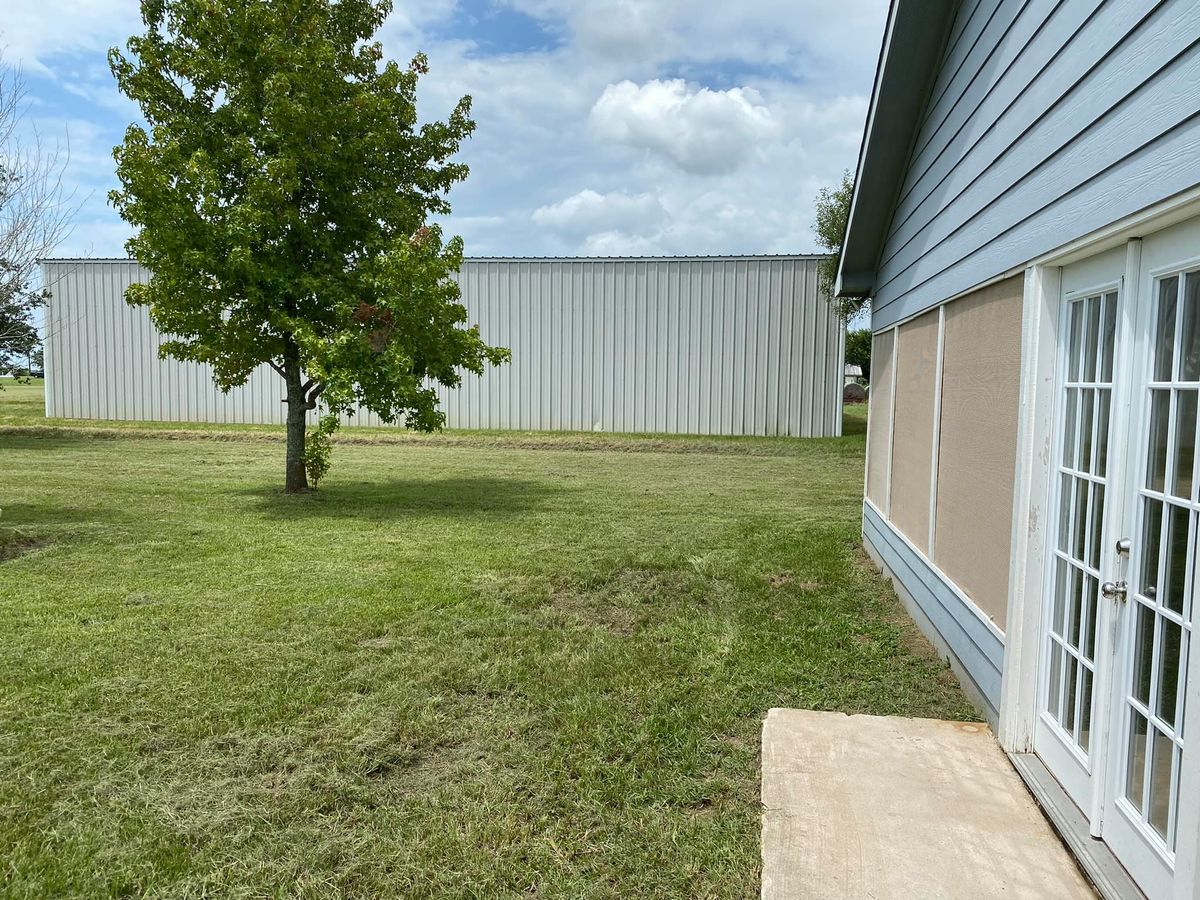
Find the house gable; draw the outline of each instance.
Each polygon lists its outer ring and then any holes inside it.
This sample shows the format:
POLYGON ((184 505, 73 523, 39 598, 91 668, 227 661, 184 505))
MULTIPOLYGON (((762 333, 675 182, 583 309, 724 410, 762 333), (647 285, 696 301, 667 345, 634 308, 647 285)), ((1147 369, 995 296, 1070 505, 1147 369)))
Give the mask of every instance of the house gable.
MULTIPOLYGON (((842 264, 842 290, 873 297, 873 328, 883 328, 1023 266, 1031 260, 1194 185, 1194 149, 1200 137, 1200 48, 1200 7, 1189 0, 1060 0, 964 0, 957 8, 924 108, 910 124, 915 134, 891 203, 864 199, 874 183, 870 165, 904 130, 898 125, 889 133, 878 116, 869 123, 842 264), (869 240, 872 229, 886 234, 878 241, 869 240)), ((875 94, 883 97, 902 78, 883 67, 875 94)), ((913 0, 898 0, 892 16, 899 22, 907 7, 922 7, 913 0)), ((883 58, 901 57, 903 48, 887 47, 883 58)), ((905 36, 890 28, 889 44, 905 36)))

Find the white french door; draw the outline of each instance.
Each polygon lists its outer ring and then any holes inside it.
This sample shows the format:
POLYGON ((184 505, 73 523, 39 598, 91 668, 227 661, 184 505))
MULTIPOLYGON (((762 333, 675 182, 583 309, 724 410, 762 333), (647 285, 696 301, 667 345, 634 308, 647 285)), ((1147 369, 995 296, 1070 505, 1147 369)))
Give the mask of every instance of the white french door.
POLYGON ((1188 668, 1200 533, 1196 443, 1200 404, 1200 223, 1192 222, 1063 269, 1053 454, 1052 511, 1047 557, 1034 748, 1090 822, 1093 835, 1103 838, 1148 897, 1192 896, 1200 788, 1196 760, 1184 753, 1191 735, 1185 725, 1188 692, 1196 693, 1196 674, 1188 668), (1176 879, 1181 841, 1190 871, 1176 879))
POLYGON ((1114 527, 1112 512, 1121 488, 1122 447, 1116 436, 1125 395, 1117 386, 1129 324, 1124 292, 1125 253, 1118 249, 1064 270, 1060 314, 1055 439, 1051 448, 1054 501, 1046 581, 1048 591, 1043 615, 1038 717, 1035 730, 1035 749, 1081 810, 1092 806, 1097 759, 1103 749, 1093 746, 1103 681, 1109 672, 1103 665, 1108 611, 1101 602, 1100 587, 1113 563, 1114 527))
POLYGON ((1112 761, 1106 778, 1102 835, 1149 896, 1171 897, 1179 845, 1183 796, 1197 803, 1196 784, 1186 784, 1184 765, 1186 696, 1196 577, 1198 497, 1196 471, 1197 414, 1200 397, 1200 228, 1190 224, 1165 231, 1143 241, 1135 332, 1138 347, 1131 377, 1134 387, 1129 418, 1133 445, 1125 478, 1129 487, 1121 515, 1131 535, 1130 561, 1115 639, 1112 703, 1109 725, 1112 761))

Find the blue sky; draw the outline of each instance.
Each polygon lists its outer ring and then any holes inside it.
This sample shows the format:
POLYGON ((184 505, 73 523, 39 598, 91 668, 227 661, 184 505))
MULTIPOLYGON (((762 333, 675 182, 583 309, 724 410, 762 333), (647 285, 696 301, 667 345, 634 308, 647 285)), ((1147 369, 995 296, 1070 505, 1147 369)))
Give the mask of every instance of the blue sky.
MULTIPOLYGON (((423 117, 444 117, 463 93, 473 95, 478 130, 462 153, 473 173, 452 195, 451 230, 464 236, 468 255, 781 253, 813 251, 812 200, 817 190, 854 166, 886 11, 886 0, 741 0, 735 4, 675 0, 426 0, 398 4, 380 35, 387 54, 404 61, 420 48, 433 66, 419 94, 423 117)), ((129 231, 106 203, 113 183, 111 149, 138 111, 115 91, 104 52, 139 29, 137 4, 128 0, 8 0, 0 28, 6 63, 21 66, 28 91, 27 131, 35 129, 43 142, 70 150, 65 179, 79 207, 72 232, 59 248, 59 255, 119 256, 129 231)))

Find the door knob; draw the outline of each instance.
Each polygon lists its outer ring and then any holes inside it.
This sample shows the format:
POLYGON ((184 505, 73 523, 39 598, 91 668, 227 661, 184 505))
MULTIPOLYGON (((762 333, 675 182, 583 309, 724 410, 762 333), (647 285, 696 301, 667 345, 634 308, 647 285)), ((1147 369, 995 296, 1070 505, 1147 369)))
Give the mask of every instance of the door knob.
POLYGON ((1127 600, 1127 583, 1124 581, 1111 582, 1113 581, 1106 581, 1101 585, 1100 589, 1103 596, 1111 600, 1120 600, 1123 604, 1127 600))

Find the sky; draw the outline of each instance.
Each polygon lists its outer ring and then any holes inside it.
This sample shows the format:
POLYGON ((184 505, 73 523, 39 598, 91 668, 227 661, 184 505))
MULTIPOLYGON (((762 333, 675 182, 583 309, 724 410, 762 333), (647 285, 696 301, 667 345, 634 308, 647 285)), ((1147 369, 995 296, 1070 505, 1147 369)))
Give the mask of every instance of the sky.
MULTIPOLYGON (((460 154, 471 167, 469 180, 452 190, 448 231, 464 236, 467 256, 742 254, 814 252, 813 203, 816 192, 855 167, 887 8, 886 0, 399 0, 379 36, 387 55, 405 63, 419 49, 428 55, 431 69, 418 90, 420 115, 427 120, 446 117, 463 94, 472 94, 477 129, 460 154)), ((65 153, 65 184, 77 209, 73 228, 56 256, 121 256, 129 230, 106 201, 115 181, 111 151, 139 110, 116 91, 105 52, 141 29, 136 0, 6 0, 0 33, 5 63, 21 68, 29 95, 25 128, 65 153)))

